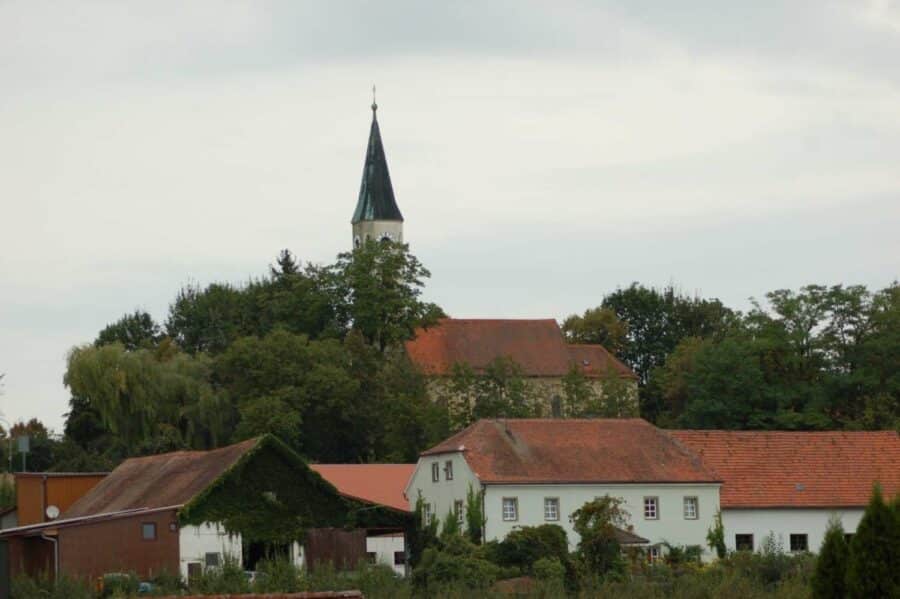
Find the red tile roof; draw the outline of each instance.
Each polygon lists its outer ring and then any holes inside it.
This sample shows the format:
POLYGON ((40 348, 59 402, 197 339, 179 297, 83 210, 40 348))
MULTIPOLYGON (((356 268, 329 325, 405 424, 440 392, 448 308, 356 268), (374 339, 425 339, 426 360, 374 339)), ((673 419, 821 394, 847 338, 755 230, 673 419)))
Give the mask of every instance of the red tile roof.
POLYGON ((605 372, 608 364, 626 376, 634 376, 630 370, 600 346, 571 346, 566 343, 557 322, 552 319, 443 319, 437 325, 417 331, 415 339, 406 343, 407 355, 427 375, 448 375, 455 363, 466 363, 478 372, 499 357, 508 357, 519 365, 526 376, 542 376, 557 377, 566 375, 573 364, 583 365, 585 359, 589 363, 585 371, 590 377, 605 372))
POLYGON ((425 456, 462 450, 466 462, 481 481, 487 483, 632 483, 655 482, 714 482, 718 480, 694 455, 663 432, 642 419, 510 419, 506 420, 481 420, 421 455, 425 456))
POLYGON ((310 468, 316 472, 335 487, 339 493, 347 497, 404 511, 410 511, 410 503, 404 495, 404 490, 415 468, 415 464, 311 464, 310 468))
POLYGON ((603 346, 594 344, 568 344, 567 348, 571 362, 579 366, 584 374, 588 376, 606 376, 610 370, 623 377, 636 379, 637 375, 627 366, 616 358, 603 346))
POLYGON ((210 485, 258 443, 260 439, 251 439, 243 442, 209 451, 182 451, 158 455, 128 459, 71 506, 62 516, 66 519, 140 508, 155 508, 184 505, 210 485))
POLYGON ((670 435, 695 453, 723 479, 720 500, 722 508, 779 507, 840 507, 863 506, 868 502, 873 483, 880 482, 887 497, 900 493, 900 436, 895 432, 786 432, 764 431, 682 431, 669 431, 670 435))

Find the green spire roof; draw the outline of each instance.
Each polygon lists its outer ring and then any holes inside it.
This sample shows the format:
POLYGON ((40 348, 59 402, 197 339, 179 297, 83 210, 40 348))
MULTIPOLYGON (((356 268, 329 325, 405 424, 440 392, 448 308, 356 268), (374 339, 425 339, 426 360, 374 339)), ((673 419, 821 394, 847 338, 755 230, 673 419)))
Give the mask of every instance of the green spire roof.
POLYGON ((361 221, 381 220, 396 221, 404 221, 401 213, 396 203, 388 169, 380 132, 376 116, 377 104, 372 103, 373 116, 358 202, 351 222, 355 224, 361 221))

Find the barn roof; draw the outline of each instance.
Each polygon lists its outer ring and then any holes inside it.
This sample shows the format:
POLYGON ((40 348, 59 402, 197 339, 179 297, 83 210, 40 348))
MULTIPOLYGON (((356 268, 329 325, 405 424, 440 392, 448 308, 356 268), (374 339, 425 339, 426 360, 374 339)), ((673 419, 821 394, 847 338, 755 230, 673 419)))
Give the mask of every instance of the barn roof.
POLYGON ((455 319, 447 318, 428 328, 418 330, 414 339, 406 342, 406 351, 411 360, 427 375, 449 375, 455 363, 465 363, 477 372, 482 371, 497 358, 510 358, 522 368, 524 375, 558 377, 566 375, 575 364, 588 376, 604 375, 610 366, 621 375, 633 377, 634 373, 599 345, 568 345, 555 319, 455 319))
POLYGON ((62 516, 66 519, 139 508, 153 508, 184 505, 208 487, 259 443, 261 439, 252 439, 236 444, 208 451, 181 451, 158 455, 128 459, 71 506, 62 516))
POLYGON ((847 432, 719 431, 679 430, 669 431, 670 435, 696 454, 723 479, 720 498, 722 508, 772 508, 777 507, 800 508, 850 507, 867 505, 875 481, 880 483, 888 498, 900 492, 900 436, 894 431, 847 432))
POLYGON ((351 498, 406 512, 410 512, 410 504, 403 492, 415 468, 415 464, 311 464, 310 468, 335 487, 341 495, 351 498))
POLYGON ((504 484, 525 483, 576 483, 717 482, 717 476, 704 466, 696 456, 651 424, 641 419, 532 419, 480 420, 421 455, 425 456, 461 451, 472 472, 484 483, 504 484))

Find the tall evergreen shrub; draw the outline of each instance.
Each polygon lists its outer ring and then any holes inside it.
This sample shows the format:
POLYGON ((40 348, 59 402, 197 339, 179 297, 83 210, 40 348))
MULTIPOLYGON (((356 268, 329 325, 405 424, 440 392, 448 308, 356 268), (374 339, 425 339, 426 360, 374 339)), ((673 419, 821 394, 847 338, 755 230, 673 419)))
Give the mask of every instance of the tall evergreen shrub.
POLYGON ((843 527, 839 518, 833 517, 829 523, 816 563, 815 569, 811 583, 813 599, 844 599, 846 595, 846 579, 849 551, 843 527))
POLYGON ((880 486, 876 484, 873 490, 872 496, 857 530, 850 544, 850 555, 848 563, 846 583, 848 596, 852 599, 869 599, 877 597, 900 597, 900 523, 895 512, 884 502, 880 486))

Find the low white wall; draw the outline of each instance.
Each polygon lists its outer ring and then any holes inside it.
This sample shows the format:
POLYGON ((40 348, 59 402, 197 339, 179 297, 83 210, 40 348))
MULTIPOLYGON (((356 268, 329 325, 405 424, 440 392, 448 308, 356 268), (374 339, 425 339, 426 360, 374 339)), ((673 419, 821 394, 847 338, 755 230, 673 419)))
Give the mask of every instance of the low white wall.
POLYGON ((698 545, 704 549, 703 560, 710 560, 712 556, 706 544, 706 535, 719 508, 719 493, 717 484, 649 484, 559 485, 487 485, 485 494, 486 540, 502 540, 516 526, 535 526, 545 524, 559 524, 566 532, 572 549, 580 541, 569 519, 571 514, 587 502, 607 494, 624 500, 624 508, 630 515, 629 523, 634 526, 634 533, 649 540, 653 544, 665 541, 673 545, 698 545), (516 522, 504 521, 502 517, 502 500, 505 496, 518 498, 519 518, 516 522), (559 497, 559 520, 551 523, 544 520, 544 497, 559 497), (654 520, 644 519, 643 500, 645 496, 658 497, 659 518, 654 520), (683 500, 687 497, 697 497, 699 510, 697 519, 684 519, 683 500))
POLYGON ((762 546, 763 540, 772 533, 776 541, 780 542, 785 553, 790 550, 789 540, 791 534, 808 534, 808 547, 811 552, 819 552, 830 517, 836 514, 841 520, 846 533, 855 533, 864 510, 860 508, 853 509, 726 509, 721 513, 725 532, 727 550, 735 550, 735 535, 740 534, 753 534, 754 550, 759 550, 762 546))
POLYGON ((394 556, 396 552, 405 552, 404 536, 401 532, 393 534, 368 537, 366 541, 367 553, 375 553, 376 563, 390 566, 399 576, 405 576, 405 566, 402 564, 395 564, 394 556))
POLYGON ((206 523, 199 526, 186 526, 181 528, 179 534, 180 574, 186 581, 188 577, 188 564, 193 562, 198 563, 205 568, 206 553, 220 553, 219 564, 224 563, 225 555, 230 555, 242 563, 242 542, 239 534, 228 535, 220 525, 206 523))

